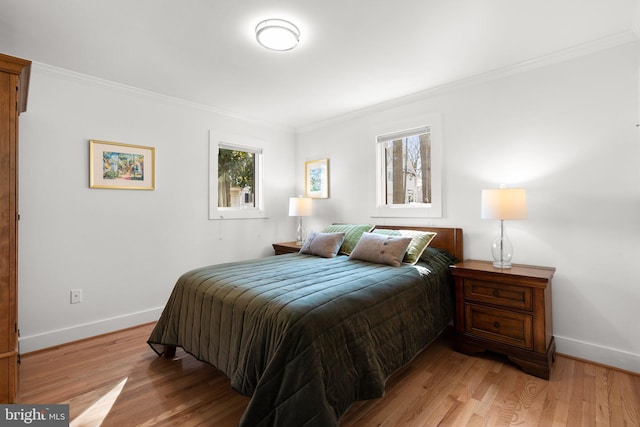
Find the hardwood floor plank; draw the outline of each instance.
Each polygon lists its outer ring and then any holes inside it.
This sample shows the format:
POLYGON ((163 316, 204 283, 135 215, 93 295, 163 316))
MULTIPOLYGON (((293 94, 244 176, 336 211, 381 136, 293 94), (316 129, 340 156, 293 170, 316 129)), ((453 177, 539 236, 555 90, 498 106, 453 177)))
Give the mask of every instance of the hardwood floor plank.
MULTIPOLYGON (((640 408, 635 404, 634 393, 637 397, 637 385, 635 388, 628 375, 617 371, 612 372, 613 382, 611 389, 614 394, 616 395, 612 396, 615 401, 620 400, 619 405, 614 404, 615 409, 619 407, 623 425, 640 425, 640 408)), ((617 420, 612 418, 612 422, 617 422, 617 420)))
POLYGON ((564 426, 568 424, 568 418, 569 406, 564 400, 557 399, 555 403, 555 410, 553 411, 553 415, 552 420, 550 424, 553 427, 557 427, 564 426))
POLYGON ((479 402, 474 399, 468 399, 456 406, 455 411, 450 415, 449 419, 443 420, 443 425, 456 426, 460 426, 469 425, 469 424, 474 416, 476 408, 479 402))
POLYGON ((598 367, 596 370, 597 373, 596 378, 596 425, 605 426, 610 424, 610 410, 609 393, 608 370, 602 367, 598 367))
MULTIPOLYGON (((574 381, 570 381, 569 395, 576 395, 583 396, 584 363, 573 363, 573 374, 574 381)), ((582 398, 580 399, 573 399, 570 401, 569 412, 569 420, 583 420, 583 415, 582 398)))
POLYGON ((582 415, 585 420, 596 420, 596 406, 595 391, 596 387, 595 370, 585 364, 583 371, 583 384, 582 388, 583 404, 583 411, 582 415))
POLYGON ((512 419, 513 424, 534 425, 538 425, 543 418, 543 412, 547 394, 548 381, 538 379, 538 378, 530 377, 525 383, 522 389, 518 402, 518 415, 523 414, 516 419, 512 419))
MULTIPOLYGON (((640 426, 640 376, 558 355, 549 382, 526 374, 502 357, 488 353, 476 358, 452 351, 450 335, 445 334, 388 379, 384 398, 356 402, 341 419, 342 427, 397 426, 542 426, 640 426)), ((24 355, 20 371, 20 403, 69 403, 72 426, 128 427, 133 426, 174 426, 178 425, 230 427, 237 425, 250 399, 232 390, 228 379, 217 369, 192 357, 179 348, 174 359, 159 358, 145 343, 154 325, 148 324, 107 335, 24 355)))
POLYGON ((505 367, 499 374, 493 377, 493 387, 496 392, 494 396, 486 416, 486 421, 488 425, 501 426, 508 426, 514 418, 518 409, 520 394, 520 390, 521 386, 514 388, 504 386, 505 383, 511 384, 515 381, 521 381, 518 374, 514 368, 510 367, 505 367))
MULTIPOLYGON (((489 419, 490 411, 493 406, 494 401, 499 392, 498 388, 495 384, 491 384, 487 390, 484 394, 482 399, 476 409, 475 414, 485 420, 489 419)), ((483 422, 486 423, 486 421, 483 422)))

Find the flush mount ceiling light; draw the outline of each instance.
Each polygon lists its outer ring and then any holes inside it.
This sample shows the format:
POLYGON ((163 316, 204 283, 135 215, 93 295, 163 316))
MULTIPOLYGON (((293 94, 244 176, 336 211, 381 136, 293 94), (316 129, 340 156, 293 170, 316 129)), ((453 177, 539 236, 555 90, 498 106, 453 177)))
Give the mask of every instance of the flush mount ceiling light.
POLYGON ((277 19, 268 19, 261 22, 257 25, 255 30, 258 43, 268 49, 279 51, 285 51, 290 50, 297 46, 299 41, 300 31, 294 24, 285 20, 277 19))

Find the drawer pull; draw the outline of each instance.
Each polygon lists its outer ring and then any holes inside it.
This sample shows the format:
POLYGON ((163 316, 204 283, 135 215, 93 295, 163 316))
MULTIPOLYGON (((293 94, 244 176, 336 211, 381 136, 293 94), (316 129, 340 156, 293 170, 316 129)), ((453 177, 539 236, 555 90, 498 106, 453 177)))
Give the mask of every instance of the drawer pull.
POLYGON ((500 327, 500 323, 496 321, 493 324, 494 328, 499 329, 500 327))
POLYGON ((493 296, 497 298, 500 297, 500 294, 498 290, 496 289, 494 289, 493 292, 493 296))

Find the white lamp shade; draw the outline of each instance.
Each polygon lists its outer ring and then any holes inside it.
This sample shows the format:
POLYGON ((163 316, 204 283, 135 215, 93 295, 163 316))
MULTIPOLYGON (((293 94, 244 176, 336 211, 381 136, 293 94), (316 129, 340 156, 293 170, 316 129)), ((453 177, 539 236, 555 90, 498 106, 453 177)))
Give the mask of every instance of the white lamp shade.
POLYGON ((312 199, 304 197, 293 197, 289 199, 289 216, 311 216, 312 212, 312 199))
POLYGON ((526 193, 525 189, 519 188, 501 188, 499 189, 488 189, 482 190, 481 213, 481 218, 485 219, 510 220, 527 219, 526 193))

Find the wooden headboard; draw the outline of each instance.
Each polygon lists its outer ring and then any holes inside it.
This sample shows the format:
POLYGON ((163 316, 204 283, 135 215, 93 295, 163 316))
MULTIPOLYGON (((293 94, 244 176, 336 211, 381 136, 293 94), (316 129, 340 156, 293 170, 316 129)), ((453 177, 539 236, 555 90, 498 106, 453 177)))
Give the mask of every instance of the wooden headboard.
POLYGON ((428 231, 437 233, 437 235, 429 245, 431 247, 435 247, 443 249, 454 255, 460 261, 464 260, 463 249, 463 233, 461 228, 428 227, 408 226, 376 225, 375 229, 400 229, 422 231, 428 231))

